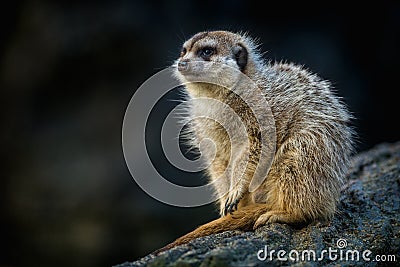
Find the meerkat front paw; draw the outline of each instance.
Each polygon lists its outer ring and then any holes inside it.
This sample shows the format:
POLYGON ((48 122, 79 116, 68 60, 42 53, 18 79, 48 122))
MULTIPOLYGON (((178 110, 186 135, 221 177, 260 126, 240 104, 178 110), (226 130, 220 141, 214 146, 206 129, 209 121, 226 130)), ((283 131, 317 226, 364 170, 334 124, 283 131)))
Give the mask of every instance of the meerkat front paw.
POLYGON ((226 214, 231 213, 236 210, 237 210, 238 203, 239 203, 242 197, 242 195, 240 191, 238 190, 233 190, 229 192, 227 199, 225 203, 224 212, 223 210, 223 215, 228 215, 226 214))

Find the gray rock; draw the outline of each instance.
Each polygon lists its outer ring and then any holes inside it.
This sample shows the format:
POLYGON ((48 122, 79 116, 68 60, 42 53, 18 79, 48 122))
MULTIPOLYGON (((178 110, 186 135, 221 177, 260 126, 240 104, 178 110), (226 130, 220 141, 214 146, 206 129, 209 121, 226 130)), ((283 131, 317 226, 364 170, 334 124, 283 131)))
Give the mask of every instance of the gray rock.
POLYGON ((192 267, 219 266, 285 266, 289 265, 302 266, 376 266, 385 265, 389 266, 400 265, 400 142, 393 144, 383 144, 354 157, 348 175, 348 180, 345 184, 337 215, 330 223, 315 223, 299 230, 284 224, 273 224, 262 227, 253 232, 230 231, 201 238, 194 240, 188 244, 171 249, 156 256, 150 255, 134 262, 121 264, 120 267, 146 266, 188 266, 192 267), (284 250, 287 261, 278 260, 278 250, 284 250), (386 263, 375 261, 375 255, 386 255, 386 263), (259 251, 266 247, 268 251, 267 255, 263 252, 259 253, 260 258, 266 256, 266 260, 260 260, 257 255, 259 251), (363 260, 363 253, 367 257, 370 261, 363 260), (296 260, 296 250, 299 254, 299 260, 296 260), (268 256, 273 252, 273 258, 268 256), (360 258, 357 262, 357 252, 360 258), (315 251, 315 260, 312 258, 315 251))

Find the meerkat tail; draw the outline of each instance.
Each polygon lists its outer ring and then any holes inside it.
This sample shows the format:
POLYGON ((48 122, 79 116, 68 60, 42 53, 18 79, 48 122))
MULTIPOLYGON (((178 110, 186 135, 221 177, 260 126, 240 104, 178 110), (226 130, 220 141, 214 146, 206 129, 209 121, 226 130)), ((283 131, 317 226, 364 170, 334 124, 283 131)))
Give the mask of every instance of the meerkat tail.
POLYGON ((270 209, 266 204, 256 204, 244 207, 239 210, 220 218, 205 224, 199 227, 193 231, 177 239, 173 242, 159 249, 152 253, 152 254, 156 255, 162 252, 170 249, 177 246, 189 243, 192 240, 197 238, 219 233, 226 231, 238 230, 247 231, 252 231, 254 224, 259 217, 270 209))

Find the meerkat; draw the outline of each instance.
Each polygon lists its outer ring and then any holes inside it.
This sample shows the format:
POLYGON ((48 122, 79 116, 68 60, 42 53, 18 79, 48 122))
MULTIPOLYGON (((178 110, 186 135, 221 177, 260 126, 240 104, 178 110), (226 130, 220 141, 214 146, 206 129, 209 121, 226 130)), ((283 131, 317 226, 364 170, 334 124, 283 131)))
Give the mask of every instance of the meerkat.
MULTIPOLYGON (((214 143, 216 151, 214 158, 207 169, 207 173, 219 198, 218 204, 221 217, 200 227, 163 248, 158 252, 186 243, 195 238, 229 230, 252 230, 269 223, 304 224, 319 220, 328 220, 333 217, 340 195, 340 189, 349 164, 349 158, 353 149, 353 139, 354 133, 350 124, 352 118, 347 108, 340 98, 333 92, 331 84, 300 66, 290 63, 264 61, 256 43, 248 35, 222 31, 199 32, 184 43, 179 59, 175 63, 177 78, 185 84, 185 90, 189 99, 189 116, 194 119, 190 126, 195 139, 210 138, 214 143), (265 105, 265 100, 269 104, 275 123, 276 141, 275 154, 270 169, 262 184, 255 191, 250 192, 249 185, 257 164, 265 160, 259 156, 260 148, 260 137, 257 121, 249 108, 239 97, 223 86, 201 82, 190 83, 196 76, 225 81, 233 80, 232 73, 226 68, 220 68, 216 71, 209 71, 207 64, 224 64, 247 76, 262 91, 264 99, 253 97, 254 104, 265 105), (244 151, 229 144, 229 137, 225 129, 216 121, 204 119, 201 115, 215 113, 219 121, 229 124, 231 117, 203 101, 199 103, 192 101, 201 97, 208 97, 226 103, 237 113, 246 128, 250 145, 244 151), (230 164, 231 154, 235 155, 234 164, 230 164), (226 172, 230 167, 232 171, 226 172)), ((238 82, 239 89, 251 95, 252 87, 238 82)), ((201 151, 209 157, 206 145, 201 151)))

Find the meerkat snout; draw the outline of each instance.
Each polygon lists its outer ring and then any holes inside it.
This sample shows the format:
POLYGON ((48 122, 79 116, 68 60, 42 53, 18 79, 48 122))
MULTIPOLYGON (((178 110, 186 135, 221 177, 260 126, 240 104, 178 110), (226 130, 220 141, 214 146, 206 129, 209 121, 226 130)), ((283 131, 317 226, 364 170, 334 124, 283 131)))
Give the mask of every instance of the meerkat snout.
POLYGON ((189 65, 187 60, 186 59, 182 59, 178 61, 178 71, 183 72, 187 71, 189 69, 189 65))

